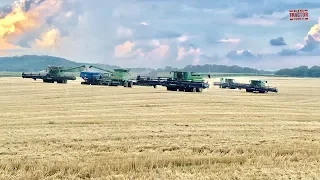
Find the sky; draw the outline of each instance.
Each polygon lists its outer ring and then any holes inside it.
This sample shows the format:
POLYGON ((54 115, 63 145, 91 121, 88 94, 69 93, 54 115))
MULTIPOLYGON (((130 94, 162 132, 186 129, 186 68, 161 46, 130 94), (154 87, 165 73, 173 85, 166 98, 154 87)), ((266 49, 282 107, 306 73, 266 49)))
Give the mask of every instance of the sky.
POLYGON ((274 70, 305 65, 307 66, 320 65, 320 1, 316 0, 220 0, 123 0, 115 1, 103 0, 0 0, 0 56, 41 55, 48 55, 61 57, 78 62, 100 63, 125 67, 138 67, 161 68, 166 66, 181 67, 188 65, 217 64, 236 65, 268 70, 274 70), (309 20, 297 21, 289 21, 289 9, 308 9, 309 20))

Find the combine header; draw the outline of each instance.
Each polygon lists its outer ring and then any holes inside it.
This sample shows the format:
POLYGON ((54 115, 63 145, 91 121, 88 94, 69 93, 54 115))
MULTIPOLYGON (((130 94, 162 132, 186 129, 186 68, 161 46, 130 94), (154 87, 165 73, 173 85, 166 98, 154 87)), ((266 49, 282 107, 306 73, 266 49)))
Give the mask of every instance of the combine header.
POLYGON ((168 79, 163 77, 151 78, 152 77, 138 75, 136 79, 136 82, 134 82, 134 85, 145 86, 153 86, 155 89, 157 86, 158 85, 163 85, 166 80, 168 79))
POLYGON ((130 87, 134 86, 133 85, 133 82, 129 80, 130 75, 129 72, 131 70, 123 69, 115 69, 112 71, 101 68, 94 66, 89 66, 89 68, 95 68, 105 72, 104 73, 90 72, 81 72, 81 77, 86 81, 81 83, 81 84, 96 85, 119 86, 130 87))
POLYGON ((67 83, 68 80, 76 80, 76 76, 65 73, 74 69, 85 68, 84 64, 83 66, 81 66, 70 68, 65 69, 65 68, 57 66, 49 66, 48 68, 45 72, 31 73, 22 73, 22 78, 30 78, 35 80, 40 79, 41 79, 46 83, 55 83, 53 82, 62 83, 67 83))
MULTIPOLYGON (((168 91, 174 91, 195 92, 202 92, 203 89, 209 88, 209 86, 208 82, 205 82, 202 75, 198 73, 192 72, 175 71, 171 71, 170 74, 172 76, 168 78, 160 77, 153 79, 149 77, 145 77, 141 78, 141 76, 138 76, 135 84, 137 85, 144 86, 153 86, 155 89, 157 85, 166 86, 168 91)), ((207 76, 210 78, 210 75, 207 76)))

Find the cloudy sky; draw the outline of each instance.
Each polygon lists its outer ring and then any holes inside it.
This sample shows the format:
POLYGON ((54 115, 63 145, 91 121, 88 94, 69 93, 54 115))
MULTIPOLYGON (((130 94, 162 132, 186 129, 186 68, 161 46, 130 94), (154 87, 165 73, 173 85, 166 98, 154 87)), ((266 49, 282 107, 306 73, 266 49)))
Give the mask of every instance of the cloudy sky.
POLYGON ((180 67, 191 64, 219 64, 247 66, 271 70, 287 67, 320 65, 320 46, 320 23, 318 19, 320 15, 320 0, 314 0, 218 0, 121 0, 117 1, 101 0, 0 0, 0 56, 10 56, 28 54, 50 55, 62 57, 79 62, 90 62, 117 65, 125 67, 163 67, 169 65, 176 67, 180 67), (290 9, 309 9, 309 21, 290 21, 288 17, 290 9))

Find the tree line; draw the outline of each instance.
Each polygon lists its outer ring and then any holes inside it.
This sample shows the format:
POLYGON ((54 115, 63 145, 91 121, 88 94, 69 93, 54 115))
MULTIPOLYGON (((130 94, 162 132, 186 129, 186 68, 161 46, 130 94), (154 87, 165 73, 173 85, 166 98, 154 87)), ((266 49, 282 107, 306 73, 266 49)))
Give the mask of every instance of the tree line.
POLYGON ((275 75, 283 76, 298 77, 320 77, 320 66, 314 66, 310 68, 306 66, 302 66, 298 67, 289 69, 291 68, 289 68, 281 69, 275 72, 275 75))
MULTIPOLYGON (((140 73, 145 72, 168 72, 176 70, 183 71, 188 71, 204 73, 239 73, 246 74, 269 75, 285 76, 300 77, 320 77, 320 66, 314 66, 310 68, 306 66, 302 66, 294 68, 288 69, 281 69, 275 72, 255 69, 253 68, 236 66, 236 65, 231 66, 211 64, 206 64, 204 65, 189 65, 182 68, 175 68, 170 66, 166 66, 165 68, 152 69, 148 68, 130 68, 132 72, 140 73)), ((13 72, 33 72, 40 71, 46 69, 49 65, 54 66, 74 67, 84 65, 89 65, 89 63, 80 63, 57 57, 49 56, 25 55, 24 56, 0 57, 0 71, 13 72)), ((109 69, 119 68, 121 67, 103 64, 93 64, 102 68, 109 69)))

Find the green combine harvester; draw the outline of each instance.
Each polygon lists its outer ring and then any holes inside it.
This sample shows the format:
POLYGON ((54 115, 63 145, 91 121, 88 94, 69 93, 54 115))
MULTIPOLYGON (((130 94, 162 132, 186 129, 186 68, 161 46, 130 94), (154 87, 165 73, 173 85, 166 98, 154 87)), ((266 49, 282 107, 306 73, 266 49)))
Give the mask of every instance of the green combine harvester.
POLYGON ((214 82, 213 85, 216 86, 220 86, 218 87, 222 88, 237 89, 239 85, 239 83, 237 83, 236 84, 235 79, 229 78, 220 78, 220 82, 214 82))
POLYGON ((237 89, 241 90, 242 89, 246 89, 246 92, 258 92, 260 93, 273 92, 277 93, 278 91, 279 90, 275 87, 271 87, 266 85, 267 81, 261 80, 252 80, 248 81, 251 83, 247 84, 243 83, 238 83, 234 81, 236 80, 229 78, 220 78, 220 82, 216 82, 212 83, 216 86, 219 86, 220 88, 237 89))
POLYGON ((58 66, 48 66, 48 70, 47 68, 44 72, 30 73, 22 73, 22 78, 30 78, 35 80, 36 81, 38 79, 42 79, 44 83, 55 83, 53 82, 62 83, 66 84, 68 80, 76 80, 76 76, 75 76, 72 74, 70 74, 66 73, 76 69, 85 68, 84 64, 83 66, 81 66, 70 68, 66 68, 58 66))
POLYGON ((239 89, 246 89, 246 92, 258 92, 260 93, 273 92, 277 93, 278 91, 279 90, 275 87, 271 87, 266 85, 267 81, 261 80, 249 80, 250 84, 244 84, 239 87, 239 89))
POLYGON ((94 76, 92 72, 89 72, 83 73, 83 76, 80 76, 86 81, 81 83, 81 84, 96 85, 118 86, 130 87, 130 89, 133 85, 133 83, 130 79, 129 81, 130 74, 129 73, 130 70, 126 69, 113 69, 113 71, 104 69, 96 66, 91 65, 89 68, 94 68, 105 72, 100 74, 99 76, 94 76), (85 76, 86 75, 90 76, 90 78, 84 78, 85 76))
MULTIPOLYGON (((195 92, 202 92, 203 89, 209 88, 209 84, 203 79, 204 74, 197 73, 193 72, 173 71, 171 71, 170 74, 171 75, 169 78, 161 77, 154 78, 146 77, 142 78, 141 76, 138 76, 136 80, 135 85, 144 86, 153 86, 155 89, 157 85, 165 86, 166 87, 168 91, 174 91, 195 92)), ((206 75, 210 78, 210 74, 206 75)))

